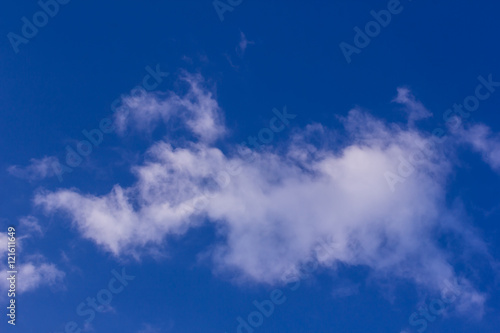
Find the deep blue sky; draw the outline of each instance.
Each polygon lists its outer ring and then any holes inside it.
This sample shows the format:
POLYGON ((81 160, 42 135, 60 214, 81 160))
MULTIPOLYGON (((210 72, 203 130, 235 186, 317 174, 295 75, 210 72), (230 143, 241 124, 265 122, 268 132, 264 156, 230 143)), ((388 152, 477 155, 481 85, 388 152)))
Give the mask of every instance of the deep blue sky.
MULTIPOLYGON (((66 321, 83 322, 74 310, 80 302, 107 286, 113 271, 124 267, 136 279, 112 300, 113 311, 97 314, 91 325, 96 332, 148 332, 236 332, 237 316, 247 317, 254 308, 252 301, 268 299, 275 286, 251 282, 237 283, 212 271, 211 265, 199 257, 220 237, 209 224, 190 230, 182 236, 166 236, 166 256, 158 260, 145 255, 138 261, 128 256, 116 257, 82 236, 65 214, 46 214, 32 203, 35 194, 42 188, 52 192, 62 188, 75 188, 83 194, 106 195, 116 183, 128 187, 136 180, 130 172, 131 161, 141 163, 144 152, 160 134, 118 137, 115 133, 105 134, 102 144, 61 182, 55 177, 29 181, 15 177, 6 170, 12 165, 27 166, 32 158, 54 156, 63 161, 66 147, 84 139, 81 130, 97 128, 101 119, 112 115, 111 103, 143 80, 148 66, 170 73, 157 88, 158 92, 182 90, 176 78, 184 71, 201 74, 212 88, 231 134, 219 147, 241 142, 268 124, 273 108, 286 108, 297 116, 292 127, 300 129, 313 122, 335 130, 342 128, 338 119, 356 106, 387 122, 405 123, 405 116, 393 102, 397 87, 408 87, 434 116, 421 122, 420 129, 429 131, 444 126, 443 111, 475 92, 479 75, 500 80, 500 49, 497 45, 500 3, 494 2, 402 0, 403 9, 348 65, 338 45, 342 42, 353 44, 355 26, 363 27, 372 18, 369 11, 387 9, 387 1, 244 1, 220 21, 211 0, 165 1, 70 1, 26 44, 21 44, 16 54, 7 37, 8 32, 21 33, 23 15, 30 19, 40 8, 36 1, 6 2, 1 4, 0 91, 0 143, 1 233, 25 215, 36 215, 44 233, 26 239, 18 260, 28 260, 28 255, 40 254, 66 274, 63 280, 19 295, 18 327, 8 327, 3 309, 1 331, 34 332, 63 332, 66 321), (243 33, 250 42, 243 55, 236 49, 243 33)), ((255 332, 402 332, 426 291, 403 279, 388 279, 383 289, 367 267, 341 265, 333 269, 319 269, 295 291, 282 287, 287 300, 255 332), (356 293, 343 297, 335 296, 334 289, 343 286, 359 286, 356 293)), ((498 174, 482 163, 480 155, 458 149, 461 162, 446 193, 450 203, 459 196, 470 223, 486 243, 492 260, 500 255, 498 174)), ((478 261, 479 268, 470 269, 457 262, 455 268, 474 277, 476 290, 489 294, 483 318, 477 321, 452 311, 429 325, 427 332, 498 332, 500 306, 497 280, 486 259, 469 257, 466 261, 478 261)), ((466 122, 486 124, 496 134, 500 129, 500 91, 492 94, 466 122)), ((288 129, 276 136, 275 145, 287 140, 293 130, 288 129)), ((18 234, 29 233, 21 228, 18 234)), ((452 254, 463 256, 460 250, 452 254)))

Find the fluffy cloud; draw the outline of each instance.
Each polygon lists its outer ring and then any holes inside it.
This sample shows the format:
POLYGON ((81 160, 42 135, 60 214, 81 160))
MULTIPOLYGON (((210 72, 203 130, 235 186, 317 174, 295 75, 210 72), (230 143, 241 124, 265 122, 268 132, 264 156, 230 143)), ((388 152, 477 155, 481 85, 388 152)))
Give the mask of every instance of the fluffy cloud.
MULTIPOLYGON (((165 95, 149 94, 125 98, 123 107, 118 111, 116 122, 121 131, 131 128, 148 132, 161 121, 167 122, 174 117, 181 119, 194 136, 192 143, 172 139, 155 142, 147 151, 145 163, 131 167, 138 181, 126 189, 118 184, 106 195, 83 194, 71 189, 37 193, 34 202, 50 212, 64 212, 83 236, 115 255, 136 255, 146 249, 160 248, 167 235, 180 234, 203 223, 212 223, 224 240, 209 250, 216 271, 236 274, 243 279, 272 284, 288 279, 298 278, 300 265, 312 259, 327 268, 334 269, 337 263, 371 268, 375 275, 408 279, 420 286, 437 292, 449 283, 463 290, 461 308, 482 307, 486 297, 474 289, 469 281, 458 274, 450 263, 454 251, 438 241, 440 236, 450 233, 462 241, 460 247, 479 252, 484 251, 484 244, 466 223, 464 214, 449 207, 446 201, 448 181, 454 158, 449 145, 433 145, 433 151, 416 165, 414 174, 402 183, 396 193, 390 191, 384 173, 396 168, 401 158, 428 145, 433 137, 412 127, 404 129, 395 124, 388 124, 358 110, 351 110, 342 123, 346 134, 340 139, 328 129, 318 124, 308 126, 302 130, 297 129, 285 147, 268 147, 256 153, 237 145, 226 153, 214 146, 213 142, 225 133, 219 106, 198 76, 184 76, 183 80, 191 86, 184 96, 171 93, 165 95), (320 254, 319 241, 329 239, 330 252, 320 254)), ((408 91, 400 89, 396 101, 407 106, 412 120, 424 118, 428 111, 408 91)))

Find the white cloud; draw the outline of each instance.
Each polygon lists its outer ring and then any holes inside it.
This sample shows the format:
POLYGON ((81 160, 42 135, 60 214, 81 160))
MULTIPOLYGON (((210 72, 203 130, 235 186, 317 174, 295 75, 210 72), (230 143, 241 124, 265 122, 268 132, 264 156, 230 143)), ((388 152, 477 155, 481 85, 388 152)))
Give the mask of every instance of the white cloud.
POLYGON ((456 133, 460 135, 462 140, 471 145, 474 150, 481 154, 484 161, 490 165, 493 170, 500 171, 500 136, 492 133, 490 128, 482 124, 474 125, 467 129, 461 128, 456 133))
MULTIPOLYGON (((484 244, 466 223, 464 214, 446 206, 448 177, 452 171, 452 157, 448 152, 449 146, 438 146, 434 155, 416 166, 415 175, 407 179, 396 194, 390 191, 383 174, 396 166, 399 157, 416 150, 431 140, 430 136, 411 128, 405 130, 394 124, 389 125, 358 110, 352 110, 343 122, 346 134, 343 145, 339 146, 332 133, 321 125, 310 126, 303 130, 297 130, 287 147, 278 149, 271 148, 243 156, 223 152, 209 143, 226 131, 216 119, 222 119, 219 108, 212 95, 191 78, 189 82, 191 89, 184 98, 172 93, 166 98, 152 94, 125 100, 127 107, 119 111, 117 121, 122 130, 131 125, 141 129, 151 128, 159 121, 168 119, 187 109, 194 118, 184 118, 187 126, 201 141, 175 145, 165 141, 156 142, 147 152, 145 162, 132 168, 138 181, 126 189, 117 184, 109 194, 100 196, 79 193, 73 189, 37 193, 35 203, 50 212, 65 212, 82 235, 117 256, 130 254, 135 255, 146 249, 160 248, 167 235, 181 234, 205 221, 213 223, 225 241, 214 245, 210 252, 217 272, 233 272, 243 279, 272 284, 282 281, 284 272, 293 271, 313 256, 324 267, 334 269, 336 264, 361 265, 371 268, 375 275, 409 279, 418 285, 436 292, 443 288, 443 281, 455 281, 458 288, 470 283, 457 274, 450 262, 454 252, 438 241, 441 234, 450 233, 462 237, 462 247, 482 252, 484 244), (325 237, 331 239, 332 250, 327 256, 316 254, 318 241, 325 237), (318 147, 311 138, 319 133, 324 146, 318 147)), ((400 90, 398 100, 417 112, 411 119, 423 118, 425 108, 408 93, 400 90)), ((486 298, 471 287, 460 297, 481 307, 486 298)), ((246 151, 236 145, 234 150, 246 151)))
POLYGON ((36 233, 43 236, 43 232, 37 218, 33 216, 24 216, 26 217, 21 217, 19 220, 19 226, 22 230, 23 228, 23 233, 27 235, 29 234, 36 233))
POLYGON ((55 176, 57 172, 59 164, 58 158, 53 156, 46 156, 41 159, 31 159, 29 165, 25 167, 19 166, 18 165, 10 166, 7 170, 10 174, 16 177, 26 179, 32 181, 39 180, 50 177, 55 176))
MULTIPOLYGON (((32 291, 40 287, 47 286, 53 286, 59 283, 64 279, 65 273, 61 271, 53 264, 46 261, 44 257, 39 255, 33 256, 26 256, 24 252, 20 252, 21 249, 20 238, 17 238, 16 243, 16 263, 15 263, 17 272, 16 287, 16 293, 22 293, 32 291)), ((9 288, 9 282, 6 278, 0 279, 0 295, 6 295, 6 292, 9 288)), ((7 260, 0 262, 0 276, 7 277, 10 270, 6 265, 7 260)), ((8 237, 7 233, 0 232, 0 248, 7 249, 8 237)))
POLYGON ((115 113, 115 122, 119 133, 123 134, 127 128, 134 128, 139 131, 152 132, 160 122, 166 123, 173 118, 179 118, 191 132, 200 140, 204 142, 212 142, 221 137, 225 134, 225 128, 223 124, 223 118, 218 106, 217 102, 213 99, 212 92, 204 88, 204 83, 201 76, 184 73, 181 78, 181 81, 188 84, 189 88, 187 92, 181 96, 173 92, 165 94, 153 93, 148 93, 144 90, 140 91, 132 96, 127 96, 122 99, 122 104, 115 113))
POLYGON ((410 126, 414 125, 415 121, 427 118, 432 116, 432 114, 420 101, 416 100, 415 96, 412 94, 408 88, 401 87, 397 89, 398 95, 393 101, 394 102, 404 105, 405 109, 408 114, 408 121, 410 126))
POLYGON ((18 269, 18 275, 17 288, 21 293, 27 291, 33 290, 43 285, 54 285, 62 281, 65 275, 62 271, 58 270, 54 264, 41 263, 37 264, 30 262, 20 265, 18 269))

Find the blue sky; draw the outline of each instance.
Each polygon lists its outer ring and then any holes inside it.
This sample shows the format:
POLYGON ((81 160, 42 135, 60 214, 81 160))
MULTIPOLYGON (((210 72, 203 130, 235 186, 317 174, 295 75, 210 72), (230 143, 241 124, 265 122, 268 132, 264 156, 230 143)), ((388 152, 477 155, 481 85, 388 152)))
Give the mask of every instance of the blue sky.
POLYGON ((7 254, 0 263, 1 332, 110 332, 145 333, 182 332, 498 332, 500 301, 498 289, 500 149, 500 49, 496 45, 500 4, 420 0, 304 2, 292 1, 112 1, 46 0, 2 3, 1 90, 0 243, 7 253, 7 227, 16 227, 17 252, 16 326, 8 324, 7 254))

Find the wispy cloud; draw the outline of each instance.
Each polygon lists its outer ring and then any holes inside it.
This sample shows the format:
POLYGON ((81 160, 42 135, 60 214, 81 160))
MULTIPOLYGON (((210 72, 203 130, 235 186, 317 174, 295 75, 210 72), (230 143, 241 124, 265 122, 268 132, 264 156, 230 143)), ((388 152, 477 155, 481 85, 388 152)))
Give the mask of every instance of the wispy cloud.
POLYGON ((254 42, 247 39, 245 34, 242 32, 240 32, 240 40, 238 45, 236 48, 237 53, 241 56, 243 56, 248 46, 251 45, 255 44, 254 42))
POLYGON ((341 298, 348 297, 354 295, 359 294, 359 284, 355 284, 349 281, 343 281, 339 284, 335 284, 337 285, 333 288, 332 295, 337 298, 341 298))
POLYGON ((36 233, 42 236, 43 236, 43 232, 41 227, 37 218, 33 216, 24 216, 26 217, 21 217, 19 220, 19 227, 23 229, 23 233, 25 234, 29 234, 36 233))
POLYGON ((150 324, 143 324, 143 327, 136 333, 159 333, 161 332, 160 329, 150 324))
POLYGON ((53 156, 45 157, 38 159, 32 158, 28 166, 19 166, 17 165, 11 166, 6 170, 13 176, 31 181, 41 180, 46 178, 55 176, 57 173, 57 167, 59 164, 58 158, 53 156))
POLYGON ((500 173, 500 136, 492 133, 491 129, 485 125, 481 124, 471 126, 468 128, 461 128, 456 131, 456 134, 465 142, 471 145, 474 150, 481 154, 484 161, 490 165, 490 167, 500 173))
POLYGON ((404 87, 401 87, 397 89, 398 94, 393 101, 394 102, 401 104, 405 106, 405 110, 408 114, 408 122, 410 126, 414 125, 416 121, 427 118, 432 116, 432 114, 420 101, 416 100, 415 96, 411 93, 409 89, 404 87))

